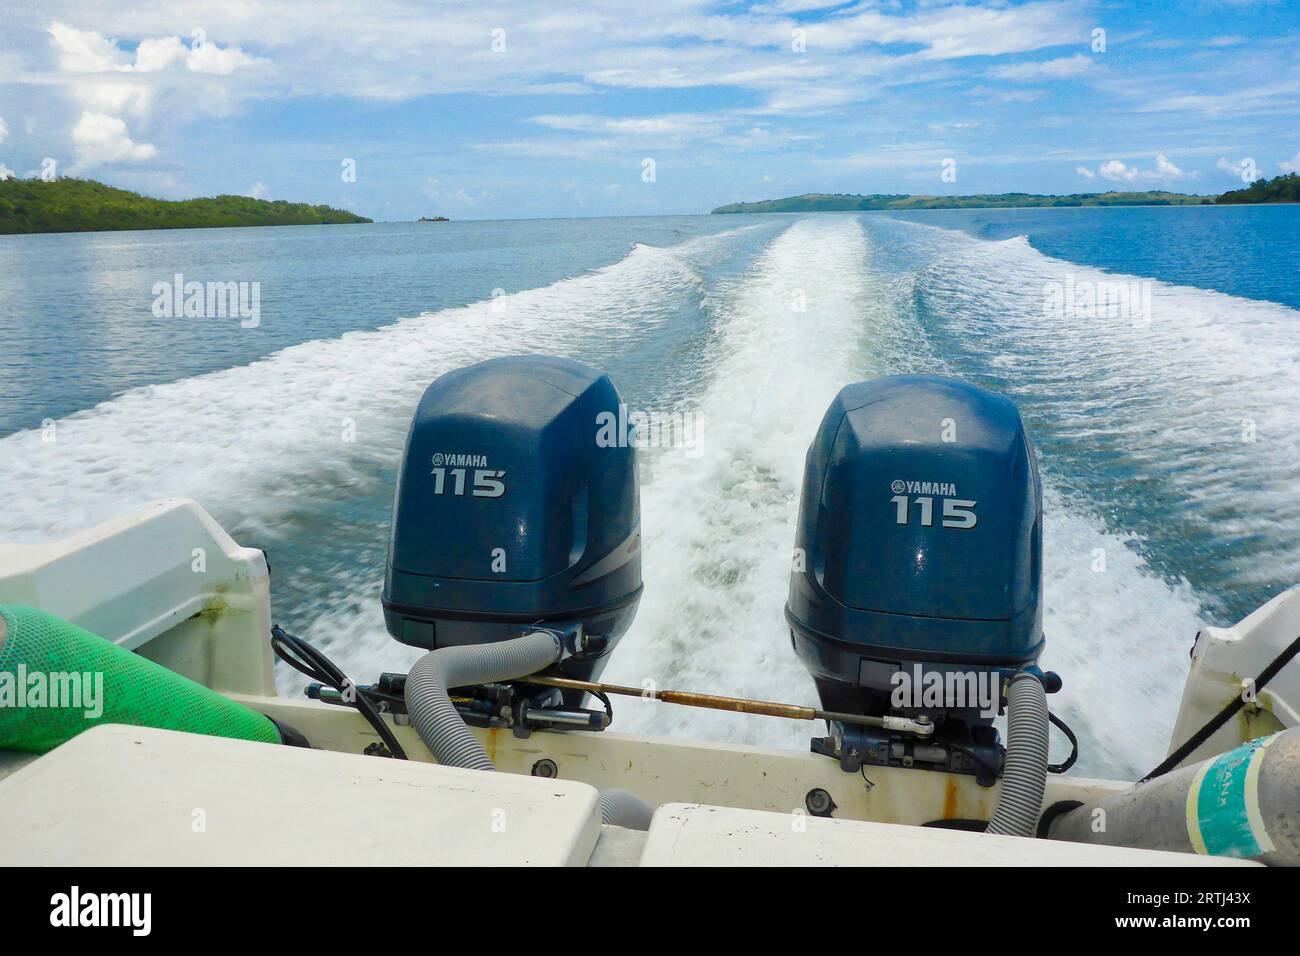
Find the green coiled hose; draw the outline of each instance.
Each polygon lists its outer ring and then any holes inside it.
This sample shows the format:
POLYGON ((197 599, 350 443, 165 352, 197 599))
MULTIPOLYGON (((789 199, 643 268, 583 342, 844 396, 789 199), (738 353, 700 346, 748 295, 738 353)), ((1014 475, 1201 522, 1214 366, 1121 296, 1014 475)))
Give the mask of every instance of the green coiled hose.
POLYGON ((45 753, 99 723, 118 723, 270 743, 283 743, 281 731, 271 719, 185 677, 49 613, 24 605, 0 605, 0 749, 45 753))

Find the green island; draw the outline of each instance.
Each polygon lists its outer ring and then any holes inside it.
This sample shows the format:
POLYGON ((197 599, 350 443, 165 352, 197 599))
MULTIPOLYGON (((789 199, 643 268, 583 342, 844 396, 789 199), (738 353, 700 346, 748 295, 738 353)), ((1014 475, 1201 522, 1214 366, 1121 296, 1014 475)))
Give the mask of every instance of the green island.
POLYGON ((1111 206, 1150 206, 1261 203, 1286 203, 1300 201, 1300 175, 1288 174, 1269 180, 1259 180, 1244 189, 1231 191, 1216 197, 1160 191, 1085 193, 1062 195, 1044 195, 1017 193, 947 196, 893 194, 809 194, 773 200, 727 204, 711 211, 715 214, 793 212, 937 209, 1111 206))
POLYGON ((1300 202, 1300 174, 1290 173, 1267 180, 1257 180, 1245 188, 1227 192, 1217 197, 1216 204, 1242 204, 1293 203, 1300 202))
POLYGON ((176 201, 156 199, 89 180, 66 178, 52 180, 8 178, 0 181, 0 234, 189 228, 368 223, 373 220, 324 205, 263 200, 232 195, 176 201))

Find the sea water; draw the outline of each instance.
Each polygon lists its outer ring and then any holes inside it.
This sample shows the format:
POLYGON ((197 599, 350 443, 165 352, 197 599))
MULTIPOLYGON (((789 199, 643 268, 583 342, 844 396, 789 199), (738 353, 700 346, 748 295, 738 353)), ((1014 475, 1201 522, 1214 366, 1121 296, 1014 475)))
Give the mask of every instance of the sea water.
MULTIPOLYGON (((953 374, 1015 399, 1037 446, 1045 485, 1045 657, 1066 683, 1053 705, 1080 733, 1083 773, 1132 777, 1163 755, 1198 627, 1233 622, 1300 576, 1300 210, 1293 206, 1019 210, 393 224, 0 237, 0 539, 51 540, 164 495, 195 497, 242 543, 268 551, 276 620, 319 645, 360 682, 408 665, 418 653, 389 639, 378 607, 393 481, 410 415, 424 387, 442 372, 493 356, 530 352, 573 356, 608 370, 631 412, 691 423, 698 441, 658 442, 641 451, 645 597, 604 676, 613 681, 814 704, 814 687, 793 654, 783 616, 803 458, 825 407, 843 384, 897 371, 953 374), (260 319, 252 328, 235 316, 157 315, 154 286, 179 274, 201 283, 258 283, 260 319)), ((617 707, 618 730, 803 748, 814 725, 626 700, 617 707)), ((286 669, 281 690, 300 694, 303 678, 286 669)))

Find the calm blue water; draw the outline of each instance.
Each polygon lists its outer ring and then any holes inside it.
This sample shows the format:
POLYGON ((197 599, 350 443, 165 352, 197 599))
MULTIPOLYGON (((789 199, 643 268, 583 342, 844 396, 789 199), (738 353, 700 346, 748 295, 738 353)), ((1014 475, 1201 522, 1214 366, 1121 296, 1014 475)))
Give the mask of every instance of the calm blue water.
POLYGON ((1034 248, 1046 255, 1117 272, 1300 307, 1300 230, 1295 206, 1230 206, 1150 207, 1127 209, 1088 207, 1057 209, 1009 209, 934 211, 899 214, 895 217, 960 230, 978 238, 1000 240, 1025 234, 1034 248))
POLYGON ((0 385, 0 436, 91 406, 133 387, 168 381, 249 362, 295 344, 389 324, 398 318, 443 310, 506 293, 541 287, 622 260, 635 241, 661 247, 726 227, 706 217, 589 220, 576 230, 572 221, 393 224, 40 235, 0 238, 0 385), (254 331, 225 320, 157 319, 152 312, 154 282, 173 282, 177 272, 187 280, 260 282, 261 323, 254 331))
MULTIPOLYGON (((0 238, 0 538, 26 540, 55 538, 162 495, 196 497, 241 541, 269 551, 277 619, 320 643, 357 675, 405 666, 413 655, 387 638, 377 606, 394 472, 409 416, 425 385, 443 371, 496 355, 529 351, 568 354, 607 368, 634 409, 693 411, 704 424, 701 447, 642 453, 646 597, 606 676, 615 680, 811 702, 814 690, 791 654, 781 614, 804 451, 828 402, 844 383, 890 372, 923 370, 955 375, 1007 392, 1019 403, 1039 449, 1045 482, 1046 663, 1067 678, 1060 705, 1086 741, 1083 771, 1131 775, 1163 753, 1196 628, 1233 621, 1300 576, 1300 247, 1300 208, 1192 207, 621 219, 184 231, 0 238), (152 287, 181 272, 186 280, 260 283, 260 324, 246 329, 234 318, 157 318, 152 287), (1059 290, 1088 293, 1062 308, 1059 290)), ((620 709, 619 728, 802 747, 809 729, 767 720, 632 704, 620 709)))

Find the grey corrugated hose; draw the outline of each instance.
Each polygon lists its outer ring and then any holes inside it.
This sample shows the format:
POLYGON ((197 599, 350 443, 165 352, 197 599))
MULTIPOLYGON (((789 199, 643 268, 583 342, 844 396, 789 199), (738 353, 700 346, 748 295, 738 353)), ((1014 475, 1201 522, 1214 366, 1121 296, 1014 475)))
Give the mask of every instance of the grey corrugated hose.
POLYGON ((1008 693, 1008 738, 1001 793, 995 812, 986 829, 986 833, 1030 837, 1036 836, 1047 776, 1049 741, 1049 714, 1044 687, 1037 677, 1027 672, 1020 672, 1013 678, 1008 693))
POLYGON ((602 814, 602 823, 637 830, 648 830, 654 810, 637 796, 626 790, 620 789, 607 789, 600 792, 600 802, 602 814))
MULTIPOLYGON (((486 644, 449 647, 434 650, 423 656, 411 669, 405 684, 405 700, 411 720, 420 737, 438 762, 443 765, 488 771, 496 770, 485 750, 465 724, 449 698, 449 688, 505 681, 537 673, 558 660, 562 651, 560 640, 551 633, 538 631, 512 640, 486 644)), ((601 793, 602 823, 634 829, 647 829, 654 810, 628 791, 610 790, 601 793)))
POLYGON ((1300 866, 1300 726, 1251 741, 1231 750, 1139 783, 1127 791, 1106 794, 1055 817, 1048 836, 1057 839, 1105 845, 1236 857, 1281 866, 1300 866))

